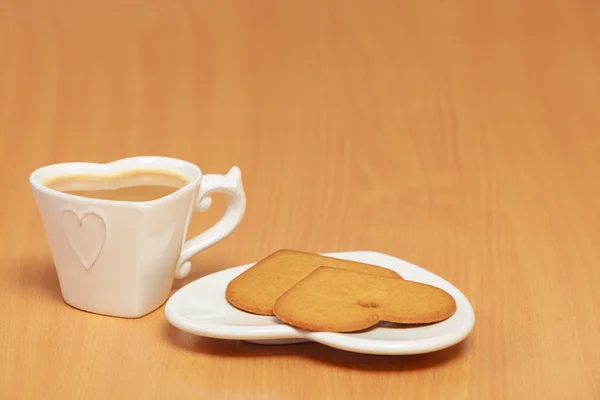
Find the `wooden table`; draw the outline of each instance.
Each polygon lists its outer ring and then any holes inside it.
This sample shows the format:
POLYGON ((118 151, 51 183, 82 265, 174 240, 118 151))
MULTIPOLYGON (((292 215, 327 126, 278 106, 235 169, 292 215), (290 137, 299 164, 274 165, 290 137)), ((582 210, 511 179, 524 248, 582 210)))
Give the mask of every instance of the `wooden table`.
MULTIPOLYGON (((0 242, 0 398, 9 399, 201 398, 206 399, 399 399, 591 399, 600 397, 600 46, 600 3, 596 1, 277 1, 168 1, 150 0, 64 1, 0 0, 0 141, 2 196, 0 242), (241 226, 226 240, 195 257, 192 275, 174 284, 173 290, 206 274, 254 261, 281 247, 317 252, 367 250, 382 251, 430 269, 461 288, 475 307, 476 323, 471 336, 460 345, 428 355, 388 357, 351 354, 314 344, 273 347, 200 338, 176 330, 166 322, 162 308, 139 320, 126 320, 87 314, 64 304, 42 226, 28 183, 28 174, 41 165, 65 161, 105 162, 128 156, 149 154, 172 156, 198 163, 206 173, 225 173, 233 164, 241 167, 248 198, 248 211, 241 226)), ((220 196, 211 210, 194 218, 189 234, 196 234, 218 220, 226 205, 220 196)))

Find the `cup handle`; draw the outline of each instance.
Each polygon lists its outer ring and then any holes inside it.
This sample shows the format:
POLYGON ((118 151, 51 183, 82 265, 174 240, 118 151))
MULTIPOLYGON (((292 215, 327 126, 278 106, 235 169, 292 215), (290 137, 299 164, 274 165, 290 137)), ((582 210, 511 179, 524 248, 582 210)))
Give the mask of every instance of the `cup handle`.
POLYGON ((198 194, 195 201, 193 211, 204 211, 208 209, 212 202, 211 193, 216 192, 223 192, 227 194, 228 200, 228 206, 222 218, 213 226, 191 239, 186 241, 183 246, 182 251, 175 274, 175 278, 180 279, 186 277, 190 271, 191 267, 190 258, 197 253, 215 244, 225 238, 238 226, 242 219, 245 212, 246 204, 246 199, 241 177, 241 170, 237 167, 232 167, 226 175, 208 174, 203 176, 198 194))

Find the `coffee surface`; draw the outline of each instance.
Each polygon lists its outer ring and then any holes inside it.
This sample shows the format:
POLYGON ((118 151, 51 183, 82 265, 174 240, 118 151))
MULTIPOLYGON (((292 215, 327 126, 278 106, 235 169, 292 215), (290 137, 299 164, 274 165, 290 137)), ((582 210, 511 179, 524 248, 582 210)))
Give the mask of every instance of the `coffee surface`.
POLYGON ((168 170, 132 170, 121 173, 108 175, 104 174, 69 174, 52 178, 44 182, 44 186, 58 191, 83 197, 108 200, 141 202, 155 200, 170 195, 190 182, 184 177, 168 170))

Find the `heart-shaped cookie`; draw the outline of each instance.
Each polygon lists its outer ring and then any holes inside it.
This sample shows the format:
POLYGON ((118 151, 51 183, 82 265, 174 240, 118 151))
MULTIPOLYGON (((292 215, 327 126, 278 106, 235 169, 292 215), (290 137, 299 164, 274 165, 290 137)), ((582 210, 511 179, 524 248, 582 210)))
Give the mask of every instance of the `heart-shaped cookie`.
POLYGON ((274 315, 273 307, 277 298, 315 270, 321 266, 345 269, 370 274, 385 276, 396 279, 403 279, 400 275, 394 271, 383 267, 319 255, 306 252, 282 249, 273 253, 242 273, 230 282, 226 289, 226 298, 233 306, 248 312, 261 315, 274 315))
POLYGON ((290 325, 311 331, 350 332, 366 329, 382 321, 407 324, 416 324, 437 322, 452 316, 456 310, 456 303, 453 297, 442 289, 422 283, 327 267, 319 267, 279 297, 274 304, 274 314, 281 320, 290 325))

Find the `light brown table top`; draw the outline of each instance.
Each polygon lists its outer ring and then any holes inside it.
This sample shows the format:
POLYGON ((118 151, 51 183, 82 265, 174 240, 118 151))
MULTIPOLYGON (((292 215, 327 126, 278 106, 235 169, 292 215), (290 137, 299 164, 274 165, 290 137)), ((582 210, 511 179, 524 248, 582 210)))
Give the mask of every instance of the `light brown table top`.
MULTIPOLYGON (((592 1, 242 1, 5 1, 0 1, 0 177, 4 188, 0 210, 0 317, 0 398, 7 399, 205 398, 210 399, 355 399, 378 398, 511 399, 588 399, 600 397, 600 111, 600 3, 592 1), (65 161, 107 162, 131 155, 167 155, 198 163, 206 173, 224 173, 234 164, 241 168, 249 202, 244 222, 228 239, 193 258, 193 271, 187 279, 175 282, 173 290, 206 274, 254 261, 281 247, 317 252, 375 250, 396 256, 431 270, 456 285, 472 302, 477 319, 471 337, 457 346, 433 354, 395 357, 359 355, 312 344, 273 347, 195 337, 172 328, 164 318, 163 308, 137 321, 104 317, 75 310, 63 302, 44 232, 28 183, 28 174, 41 165, 65 161)), ((207 214, 195 215, 188 235, 196 234, 218 220, 226 205, 220 196, 207 214)))

